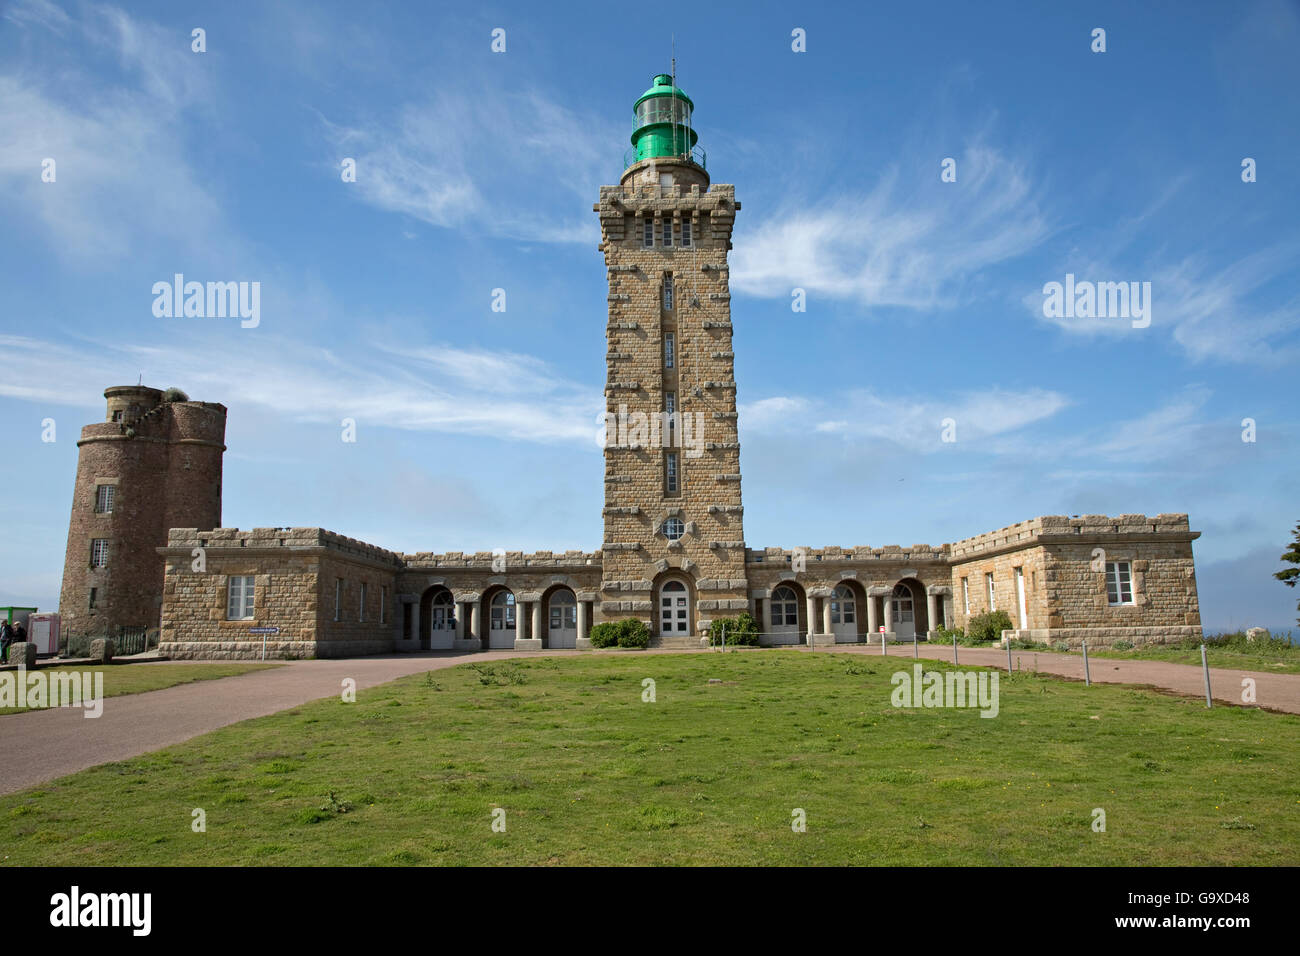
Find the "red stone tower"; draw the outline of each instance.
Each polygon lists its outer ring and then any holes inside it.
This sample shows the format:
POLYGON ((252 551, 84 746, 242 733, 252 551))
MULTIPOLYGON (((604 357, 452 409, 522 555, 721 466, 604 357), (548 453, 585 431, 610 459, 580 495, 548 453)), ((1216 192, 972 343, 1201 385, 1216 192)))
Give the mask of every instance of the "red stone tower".
POLYGON ((60 602, 64 633, 117 636, 122 628, 158 627, 165 564, 156 549, 166 545, 170 527, 209 529, 220 526, 222 469, 226 412, 224 405, 190 401, 177 390, 162 391, 140 385, 107 388, 107 420, 82 428, 60 602))

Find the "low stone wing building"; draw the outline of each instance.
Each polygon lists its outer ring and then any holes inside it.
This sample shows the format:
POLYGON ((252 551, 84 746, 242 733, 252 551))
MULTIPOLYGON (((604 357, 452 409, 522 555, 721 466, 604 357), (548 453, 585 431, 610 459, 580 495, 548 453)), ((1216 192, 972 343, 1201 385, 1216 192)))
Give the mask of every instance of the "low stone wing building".
MULTIPOLYGON (((634 618, 646 621, 660 646, 699 646, 713 621, 751 613, 768 645, 924 639, 942 626, 963 627, 988 609, 1007 611, 1014 634, 1040 641, 1167 641, 1201 633, 1190 530, 1186 514, 1044 517, 945 545, 751 549, 745 540, 728 254, 739 204, 732 185, 712 184, 692 123, 694 104, 668 75, 659 75, 633 106, 636 126, 619 185, 601 186, 596 205, 607 277, 604 537, 592 552, 399 554, 319 528, 218 529, 220 502, 207 494, 220 477, 222 406, 178 406, 167 420, 209 422, 203 434, 137 432, 102 426, 82 449, 63 600, 96 603, 103 620, 125 621, 119 607, 161 629, 161 650, 178 657, 316 656, 431 650, 581 648, 593 624, 634 618), (111 484, 131 502, 201 500, 206 510, 169 510, 168 516, 195 514, 191 528, 178 520, 112 524, 90 513, 92 488, 111 484), (107 569, 113 560, 131 562, 130 586, 159 597, 153 618, 107 569), (146 470, 132 469, 132 443, 147 438, 170 450, 146 470), (197 463, 196 481, 183 477, 197 463)), ((110 413, 126 399, 110 388, 110 413)))

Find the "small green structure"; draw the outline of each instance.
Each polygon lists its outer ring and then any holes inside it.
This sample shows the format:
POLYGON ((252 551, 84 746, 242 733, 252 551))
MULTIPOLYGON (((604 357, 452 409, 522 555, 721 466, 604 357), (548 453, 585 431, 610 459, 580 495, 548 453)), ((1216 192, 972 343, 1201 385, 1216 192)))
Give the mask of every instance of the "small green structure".
POLYGON ((635 128, 631 136, 633 147, 625 156, 625 167, 637 162, 655 158, 671 158, 684 159, 705 167, 705 151, 696 147, 698 136, 691 126, 694 104, 684 91, 674 85, 673 76, 660 73, 653 78, 653 84, 634 104, 635 128))
POLYGON ((0 618, 12 624, 21 619, 25 627, 28 627, 28 619, 30 615, 38 611, 38 607, 22 606, 0 606, 0 618))

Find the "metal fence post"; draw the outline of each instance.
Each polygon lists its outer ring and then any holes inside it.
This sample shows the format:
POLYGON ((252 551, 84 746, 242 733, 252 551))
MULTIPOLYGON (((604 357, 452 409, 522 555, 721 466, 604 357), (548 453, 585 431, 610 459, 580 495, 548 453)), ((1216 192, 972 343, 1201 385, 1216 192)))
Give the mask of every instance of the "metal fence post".
POLYGON ((1200 647, 1201 653, 1205 685, 1206 703, 1207 708, 1212 708, 1212 702, 1210 676, 1206 653, 1206 646, 1203 642, 1200 647))
POLYGON ((1081 642, 1085 675, 1085 684, 1090 687, 1090 673, 1088 656, 1087 652, 1086 639, 1083 639, 1081 642))

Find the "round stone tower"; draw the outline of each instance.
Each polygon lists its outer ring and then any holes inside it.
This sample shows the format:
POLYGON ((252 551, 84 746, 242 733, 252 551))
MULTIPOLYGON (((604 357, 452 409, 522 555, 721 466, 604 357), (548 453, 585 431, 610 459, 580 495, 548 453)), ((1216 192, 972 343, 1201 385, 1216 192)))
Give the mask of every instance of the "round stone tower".
POLYGON ((82 428, 60 602, 61 627, 69 635, 117 636, 123 628, 158 627, 165 564, 156 549, 166 545, 169 527, 208 529, 220 526, 222 469, 226 408, 219 404, 189 401, 183 393, 140 386, 123 386, 106 389, 107 420, 82 428))

